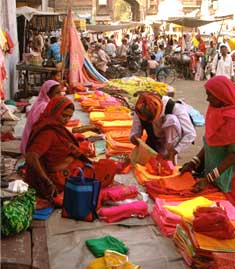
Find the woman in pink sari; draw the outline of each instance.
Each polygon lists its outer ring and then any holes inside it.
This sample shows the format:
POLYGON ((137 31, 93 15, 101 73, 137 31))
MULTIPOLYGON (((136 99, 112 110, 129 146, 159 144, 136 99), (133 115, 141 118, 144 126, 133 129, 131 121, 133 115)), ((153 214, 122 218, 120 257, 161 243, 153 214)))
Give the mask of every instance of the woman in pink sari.
POLYGON ((29 136, 30 135, 33 124, 38 120, 41 113, 43 112, 50 100, 52 98, 56 96, 60 96, 61 92, 60 83, 56 81, 52 80, 46 80, 48 81, 44 82, 40 89, 39 95, 37 100, 32 107, 27 117, 27 121, 23 132, 20 148, 22 154, 25 154, 25 151, 29 136))

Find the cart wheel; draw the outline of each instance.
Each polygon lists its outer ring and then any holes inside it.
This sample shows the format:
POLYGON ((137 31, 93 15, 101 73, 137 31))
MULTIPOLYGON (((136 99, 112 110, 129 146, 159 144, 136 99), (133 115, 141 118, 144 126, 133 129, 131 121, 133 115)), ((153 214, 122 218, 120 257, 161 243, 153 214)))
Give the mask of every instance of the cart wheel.
POLYGON ((162 70, 158 72, 157 75, 157 81, 161 82, 165 82, 166 77, 166 73, 162 70))
POLYGON ((175 81, 176 77, 176 71, 175 70, 170 68, 171 69, 166 70, 168 71, 167 77, 166 75, 165 80, 164 82, 170 85, 171 84, 175 81))

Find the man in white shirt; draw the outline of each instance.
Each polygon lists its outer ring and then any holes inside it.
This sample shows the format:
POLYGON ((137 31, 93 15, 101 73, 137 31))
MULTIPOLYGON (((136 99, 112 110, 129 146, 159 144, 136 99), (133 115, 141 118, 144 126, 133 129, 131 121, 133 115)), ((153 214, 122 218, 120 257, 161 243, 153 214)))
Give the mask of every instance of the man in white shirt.
POLYGON ((144 93, 137 99, 131 132, 129 137, 131 142, 136 145, 138 144, 137 138, 139 138, 143 135, 143 130, 146 130, 148 136, 146 142, 149 146, 166 158, 176 163, 177 154, 184 150, 195 140, 196 132, 194 127, 184 105, 177 103, 175 103, 171 114, 168 114, 166 107, 167 108, 170 97, 164 96, 161 98, 151 93, 144 93))
POLYGON ((217 75, 223 75, 232 80, 233 80, 234 76, 233 62, 232 59, 231 55, 228 54, 228 49, 226 45, 224 44, 223 43, 220 47, 220 54, 215 55, 215 56, 212 63, 212 74, 217 75))
POLYGON ((116 47, 111 39, 108 39, 108 42, 105 48, 105 50, 108 55, 109 56, 113 58, 116 57, 116 47))
POLYGON ((99 70, 102 75, 104 75, 108 68, 108 65, 107 65, 110 61, 110 59, 106 52, 103 50, 101 44, 98 44, 98 42, 95 46, 95 51, 98 57, 97 56, 97 61, 95 65, 98 70, 99 70))
POLYGON ((118 47, 117 51, 117 55, 121 57, 127 57, 128 48, 128 44, 126 43, 128 43, 126 39, 122 39, 122 44, 118 47))

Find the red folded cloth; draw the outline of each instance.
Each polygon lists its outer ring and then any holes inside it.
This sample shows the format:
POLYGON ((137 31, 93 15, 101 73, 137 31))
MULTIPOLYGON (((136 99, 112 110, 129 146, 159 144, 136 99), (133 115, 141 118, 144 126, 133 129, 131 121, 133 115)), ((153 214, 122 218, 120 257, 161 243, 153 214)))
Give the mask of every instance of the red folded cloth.
POLYGON ((99 219, 103 220, 110 223, 118 221, 127 218, 133 217, 144 218, 144 217, 149 215, 148 210, 148 205, 146 202, 142 201, 137 201, 129 203, 118 206, 114 206, 109 208, 101 208, 98 215, 99 215, 99 219))
POLYGON ((194 213, 193 227, 194 231, 201 233, 205 235, 220 239, 230 239, 235 238, 235 228, 230 221, 225 210, 220 207, 199 207, 194 213))
POLYGON ((163 157, 159 154, 156 156, 154 156, 150 158, 148 162, 147 162, 145 166, 146 166, 147 171, 152 174, 160 176, 167 176, 172 175, 175 167, 174 166, 172 162, 173 161, 163 159, 163 157))
POLYGON ((138 194, 138 190, 137 186, 127 186, 119 184, 120 185, 116 185, 102 189, 100 194, 102 203, 103 202, 108 201, 121 201, 127 199, 131 199, 135 198, 138 194))

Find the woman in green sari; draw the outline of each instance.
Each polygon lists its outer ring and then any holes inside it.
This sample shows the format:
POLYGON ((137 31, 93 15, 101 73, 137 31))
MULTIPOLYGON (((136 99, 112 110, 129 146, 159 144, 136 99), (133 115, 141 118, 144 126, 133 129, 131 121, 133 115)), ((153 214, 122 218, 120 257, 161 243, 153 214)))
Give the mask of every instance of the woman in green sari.
POLYGON ((215 76, 206 82, 205 87, 209 104, 206 116, 205 134, 204 141, 204 146, 198 154, 193 157, 191 161, 182 166, 181 173, 188 171, 192 172, 200 168, 204 168, 204 178, 199 179, 194 188, 195 192, 199 192, 203 190, 207 184, 209 182, 215 185, 222 190, 231 202, 235 205, 235 88, 232 82, 224 76, 215 76))

